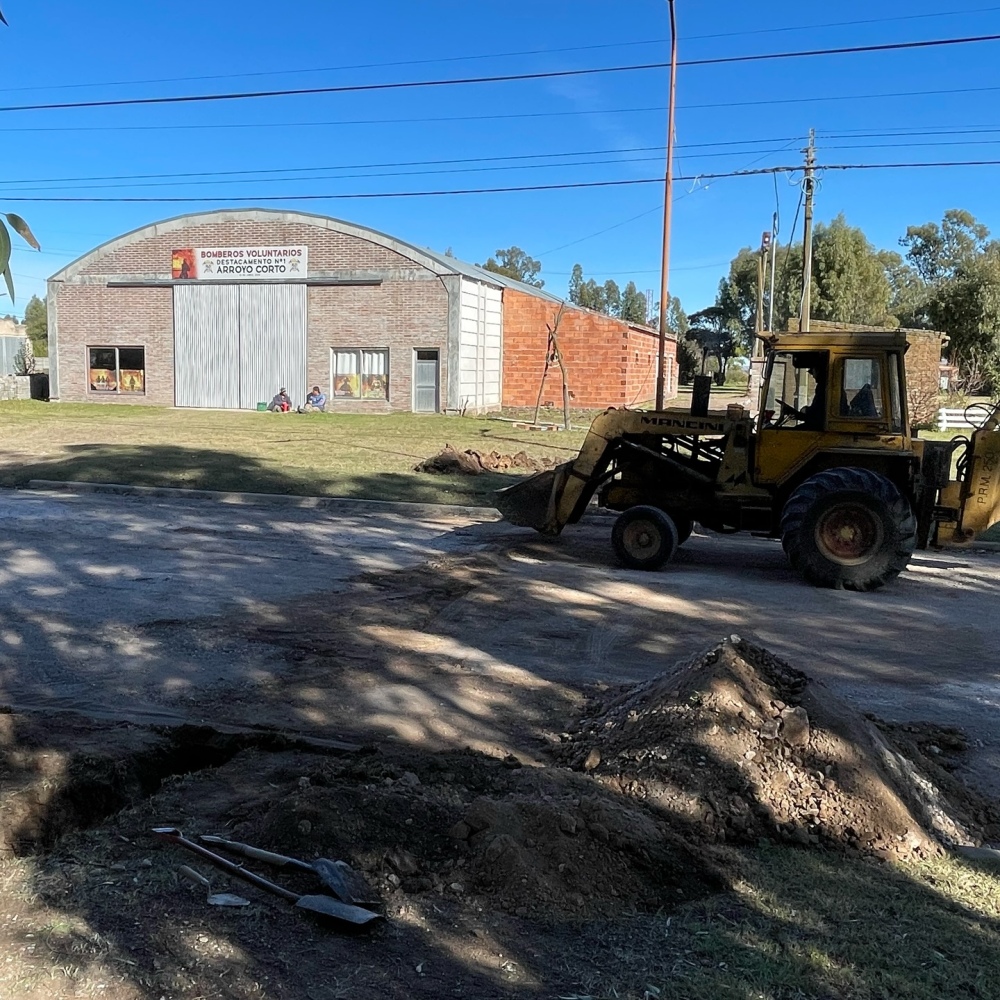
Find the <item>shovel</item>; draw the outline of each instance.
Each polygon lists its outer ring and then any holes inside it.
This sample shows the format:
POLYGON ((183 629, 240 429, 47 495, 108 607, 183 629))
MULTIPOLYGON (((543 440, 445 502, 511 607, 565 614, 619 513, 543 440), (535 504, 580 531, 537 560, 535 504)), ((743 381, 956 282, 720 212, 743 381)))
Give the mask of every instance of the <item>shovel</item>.
POLYGON ((204 847, 185 838, 179 829, 171 827, 158 827, 151 831, 160 839, 183 847, 209 861, 217 867, 262 889, 293 903, 297 908, 356 926, 362 926, 379 918, 379 914, 340 901, 324 895, 299 895, 256 874, 216 854, 204 847))
POLYGON ((228 893, 212 893, 210 881, 194 869, 187 866, 179 866, 178 872, 182 877, 204 889, 208 892, 207 901, 208 905, 223 907, 242 907, 250 905, 250 901, 242 897, 228 893))
POLYGON ((370 901, 359 876, 345 862, 336 862, 323 858, 308 862, 267 851, 242 843, 230 841, 218 836, 204 835, 198 838, 200 842, 225 849, 251 859, 260 861, 281 868, 288 867, 307 872, 314 872, 323 884, 328 888, 342 901, 349 904, 363 904, 370 901))

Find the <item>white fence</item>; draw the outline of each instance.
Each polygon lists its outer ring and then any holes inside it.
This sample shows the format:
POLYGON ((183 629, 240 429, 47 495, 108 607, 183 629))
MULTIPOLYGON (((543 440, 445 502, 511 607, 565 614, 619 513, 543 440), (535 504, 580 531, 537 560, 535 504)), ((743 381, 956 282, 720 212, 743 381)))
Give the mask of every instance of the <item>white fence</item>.
POLYGON ((988 409, 978 405, 970 408, 942 408, 938 411, 937 422, 937 430, 944 431, 955 429, 969 429, 977 427, 984 423, 988 413, 988 409), (966 415, 967 413, 975 423, 970 422, 966 415))

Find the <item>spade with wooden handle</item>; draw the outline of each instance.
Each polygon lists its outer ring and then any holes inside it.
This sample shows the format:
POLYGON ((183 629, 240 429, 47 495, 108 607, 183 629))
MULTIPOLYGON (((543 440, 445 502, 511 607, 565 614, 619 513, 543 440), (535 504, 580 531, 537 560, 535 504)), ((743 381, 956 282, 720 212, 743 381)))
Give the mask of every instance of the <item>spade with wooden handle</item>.
POLYGON ((243 843, 231 841, 218 836, 202 835, 198 839, 201 843, 219 847, 245 857, 272 865, 279 868, 288 868, 315 873, 322 883, 344 902, 350 904, 364 904, 371 901, 359 876, 345 863, 322 858, 309 862, 271 852, 243 843))
POLYGON ((163 841, 181 846, 198 855, 232 876, 242 879, 289 902, 293 903, 297 908, 355 926, 363 926, 379 918, 379 914, 340 901, 324 895, 299 895, 256 874, 218 855, 199 844, 186 839, 179 829, 171 827, 153 828, 153 834, 163 841))

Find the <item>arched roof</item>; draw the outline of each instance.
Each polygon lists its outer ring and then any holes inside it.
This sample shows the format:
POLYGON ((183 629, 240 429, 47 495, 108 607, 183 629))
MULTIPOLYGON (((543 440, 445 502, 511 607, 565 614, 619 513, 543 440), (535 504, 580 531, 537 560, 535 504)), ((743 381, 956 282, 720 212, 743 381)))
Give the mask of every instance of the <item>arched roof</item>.
POLYGON ((446 264, 449 259, 430 251, 367 227, 321 215, 281 209, 254 208, 238 209, 214 210, 177 216, 141 227, 107 241, 78 258, 53 275, 50 280, 67 280, 82 272, 93 262, 114 251, 146 239, 199 225, 230 221, 283 222, 304 224, 363 239, 391 250, 439 274, 460 273, 457 269, 446 264))
POLYGON ((365 226, 317 214, 283 209, 253 208, 226 208, 177 216, 146 225, 109 240, 74 260, 52 276, 49 280, 68 281, 80 274, 93 262, 108 254, 142 240, 199 225, 228 221, 243 221, 300 223, 363 239, 397 253, 439 275, 457 274, 501 288, 514 288, 559 303, 564 299, 547 291, 486 270, 479 266, 416 245, 365 226))

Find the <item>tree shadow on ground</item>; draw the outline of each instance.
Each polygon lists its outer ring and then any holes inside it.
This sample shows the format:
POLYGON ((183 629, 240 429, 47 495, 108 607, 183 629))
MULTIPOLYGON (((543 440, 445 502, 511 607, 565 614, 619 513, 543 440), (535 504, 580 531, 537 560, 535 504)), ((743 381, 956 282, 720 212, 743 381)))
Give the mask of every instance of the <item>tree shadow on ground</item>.
MULTIPOLYGON (((977 914, 951 903, 932 880, 962 879, 962 865, 919 878, 899 868, 787 848, 733 854, 725 868, 730 892, 680 911, 666 898, 661 909, 607 919, 534 918, 485 912, 476 900, 431 889, 408 894, 406 910, 370 937, 342 937, 279 905, 257 904, 247 912, 209 910, 174 874, 187 857, 158 850, 142 833, 152 820, 183 825, 248 823, 281 800, 307 795, 324 754, 233 759, 220 781, 210 769, 181 782, 168 782, 156 800, 99 828, 70 835, 47 854, 0 861, 0 880, 20 917, 1 931, 4 954, 17 957, 22 996, 69 997, 81 983, 116 999, 170 996, 309 998, 441 997, 660 996, 909 997, 989 996, 1000 936, 997 914, 977 914)), ((200 682, 178 704, 218 723, 381 742, 393 753, 435 755, 472 746, 475 761, 495 770, 512 751, 531 766, 543 764, 544 734, 560 731, 583 710, 584 686, 620 674, 618 657, 634 656, 641 669, 663 668, 730 631, 718 621, 697 620, 696 603, 633 573, 610 569, 585 537, 541 550, 532 543, 461 558, 445 554, 419 566, 374 569, 346 543, 322 557, 353 562, 350 588, 279 598, 236 612, 211 603, 171 609, 137 625, 142 653, 154 659, 193 641, 228 658, 262 645, 281 661, 263 677, 252 667, 213 687, 200 682), (639 598, 649 614, 635 618, 639 598)), ((1 748, 5 786, 34 790, 40 777, 57 790, 61 764, 43 774, 40 756, 61 749, 14 716, 1 748)), ((4 644, 30 646, 32 659, 44 666, 81 640, 69 615, 55 628, 4 622, 4 644)), ((741 559, 738 549, 714 567, 717 611, 733 613, 732 585, 748 575, 782 574, 766 555, 741 559)), ((80 573, 87 552, 65 549, 56 576, 39 571, 38 586, 57 586, 74 560, 80 573)), ((36 801, 34 822, 51 832, 67 798, 36 801)), ((814 649, 860 614, 861 595, 844 606, 844 620, 807 639, 814 649)), ((97 681, 109 706, 133 695, 129 679, 97 681)), ((434 816, 436 836, 462 818, 471 787, 448 815, 434 816)), ((275 848, 311 847, 312 830, 297 826, 275 848)), ((657 818, 684 835, 694 835, 686 819, 660 809, 657 818)), ((899 599, 919 603, 937 585, 930 579, 899 599)), ((238 589, 238 568, 212 583, 238 589)), ((84 755, 100 758, 100 727, 84 755)), ((17 847, 32 843, 31 829, 21 826, 17 847)), ((713 760, 723 777, 733 762, 713 760)), ((623 806, 644 808, 619 791, 623 806)))
POLYGON ((303 496, 328 496, 409 502, 489 505, 490 493, 518 480, 513 476, 485 472, 480 476, 412 473, 356 473, 329 475, 281 463, 280 450, 272 462, 229 451, 165 445, 67 445, 61 457, 0 467, 0 486, 23 488, 32 480, 98 483, 303 496))

